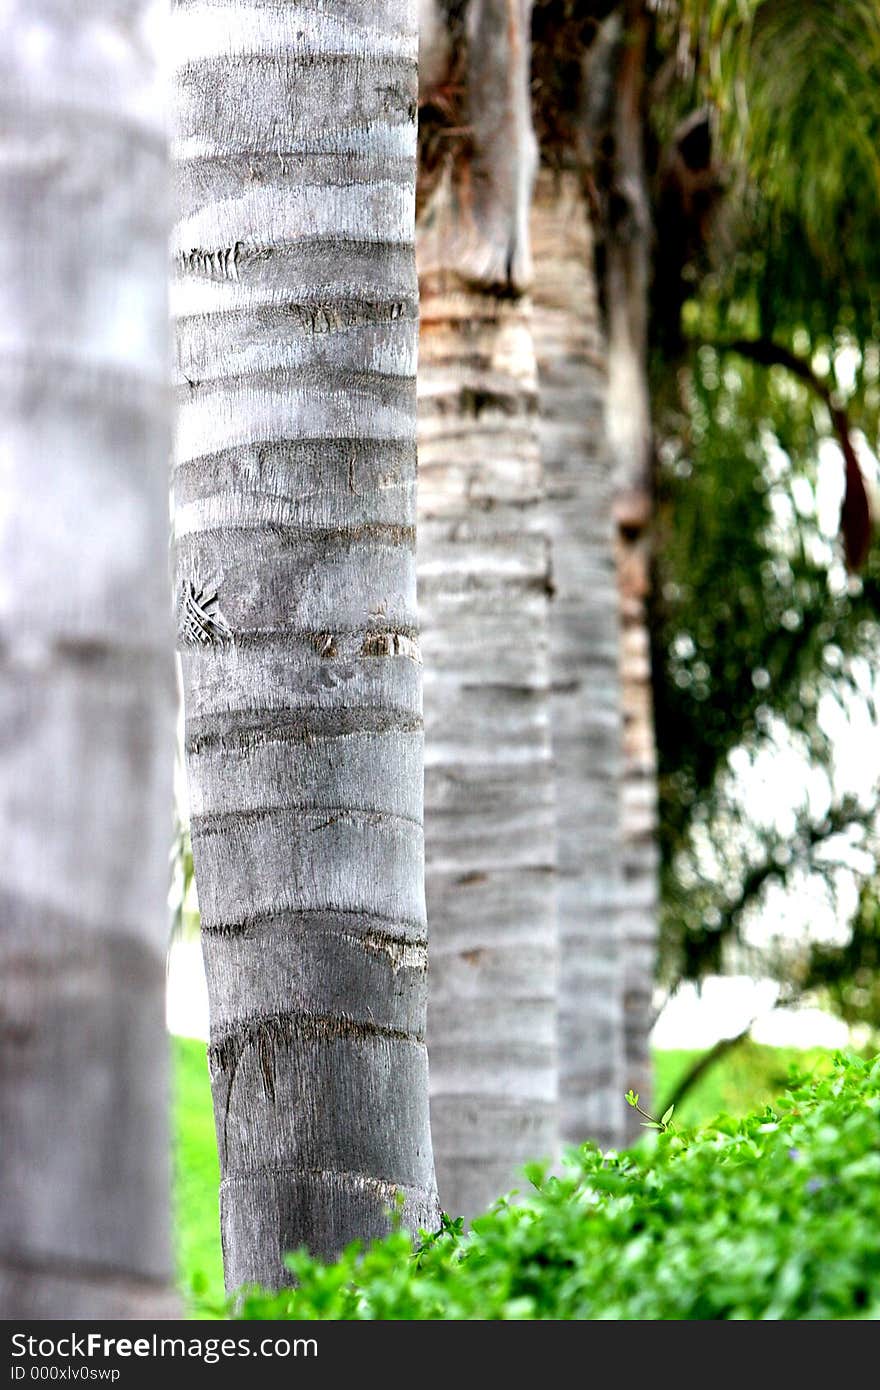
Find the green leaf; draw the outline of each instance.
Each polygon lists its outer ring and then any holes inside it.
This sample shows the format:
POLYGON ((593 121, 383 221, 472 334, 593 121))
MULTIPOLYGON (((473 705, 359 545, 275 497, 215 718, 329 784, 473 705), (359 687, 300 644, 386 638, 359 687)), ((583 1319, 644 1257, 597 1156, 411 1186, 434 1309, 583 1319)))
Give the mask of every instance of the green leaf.
POLYGON ((526 1177, 531 1184, 539 1191, 543 1188, 546 1178, 546 1166, 540 1162, 530 1162, 525 1165, 523 1170, 526 1177))
POLYGON ((661 1118, 660 1122, 663 1126, 667 1126, 673 1114, 675 1108, 674 1104, 669 1106, 661 1118))

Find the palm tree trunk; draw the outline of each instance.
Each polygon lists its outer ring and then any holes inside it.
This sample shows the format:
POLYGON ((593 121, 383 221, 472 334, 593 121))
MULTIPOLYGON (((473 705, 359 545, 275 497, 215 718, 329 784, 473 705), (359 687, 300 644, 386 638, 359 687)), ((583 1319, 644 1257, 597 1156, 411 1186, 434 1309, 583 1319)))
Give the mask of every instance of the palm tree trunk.
POLYGON ((399 1190, 406 1226, 433 1228, 438 1220, 429 1128, 425 1040, 426 936, 423 876, 421 667, 415 601, 415 391, 417 288, 413 253, 417 63, 415 4, 396 0, 332 0, 320 7, 180 2, 176 7, 178 221, 174 289, 181 396, 175 475, 178 592, 193 844, 211 1012, 210 1062, 221 1166, 221 1221, 227 1285, 288 1283, 283 1253, 304 1244, 324 1257, 384 1230, 399 1190))
POLYGON ((622 890, 620 629, 610 453, 605 440, 606 355, 599 320, 586 208, 575 175, 545 173, 539 178, 532 218, 532 241, 535 260, 534 333, 540 384, 540 434, 547 490, 547 511, 552 540, 554 600, 550 607, 552 670, 551 718, 558 820, 560 973, 560 1128, 563 1141, 575 1144, 590 1139, 604 1147, 621 1145, 625 1130, 621 900, 622 890))
MULTIPOLYGON (((649 537, 643 532, 621 527, 618 536, 618 571, 621 607, 621 691, 624 716, 622 806, 624 849, 624 891, 622 915, 626 1065, 626 1085, 639 1093, 648 1109, 653 1085, 650 1037, 656 1015, 653 1001, 659 922, 659 867, 656 752, 649 624, 647 607, 650 579, 649 537)), ((629 1138, 636 1138, 635 1119, 629 1117, 629 1138)))
MULTIPOLYGON (((621 675, 624 722, 624 769, 623 773, 625 1000, 627 1086, 649 1098, 652 1084, 649 1038, 654 1019, 653 1000, 659 912, 659 858, 657 836, 657 775, 647 602, 650 588, 650 525, 652 513, 652 422, 647 365, 651 230, 651 216, 644 153, 645 62, 651 20, 644 0, 625 0, 622 10, 624 29, 614 81, 613 149, 613 205, 606 245, 606 286, 609 374, 607 425, 614 466, 622 633, 621 675)), ((637 1136, 635 1111, 629 1111, 630 1135, 637 1136)))
POLYGON ((554 1154, 557 1132, 555 830, 548 722, 547 608, 549 585, 548 547, 542 512, 543 482, 537 428, 537 383, 529 304, 522 294, 531 272, 527 227, 535 157, 528 98, 528 3, 473 0, 467 12, 467 149, 447 170, 421 218, 419 251, 421 290, 419 573, 426 669, 426 878, 431 940, 430 1050, 433 1129, 441 1200, 448 1211, 470 1217, 522 1180, 524 1161, 554 1154))
POLYGON ((167 585, 167 158, 154 72, 140 28, 146 4, 100 1, 14 0, 0 14, 0 96, 4 151, 0 165, 0 454, 3 464, 0 720, 3 728, 2 877, 0 884, 0 1190, 0 1314, 4 1319, 150 1318, 169 1313, 168 1133, 163 970, 171 800, 173 679, 167 585))
POLYGON ((536 427, 536 378, 527 304, 465 289, 446 295, 423 288, 420 390, 419 576, 425 653, 426 781, 426 879, 431 938, 431 993, 429 1013, 433 1129, 441 1200, 447 1210, 470 1217, 520 1181, 523 1162, 554 1152, 556 1140, 556 1011, 555 830, 548 722, 547 628, 548 552, 541 514, 542 474, 536 427))

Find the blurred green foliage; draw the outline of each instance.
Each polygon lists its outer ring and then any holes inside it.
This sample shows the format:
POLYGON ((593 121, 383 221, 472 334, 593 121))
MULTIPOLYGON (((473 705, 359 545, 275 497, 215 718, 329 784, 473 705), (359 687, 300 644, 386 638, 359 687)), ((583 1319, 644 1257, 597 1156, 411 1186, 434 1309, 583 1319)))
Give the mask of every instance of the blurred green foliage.
MULTIPOLYGON (((768 1047, 746 1037, 706 1072, 675 1108, 675 1124, 695 1127, 707 1122, 722 1112, 740 1117, 774 1103, 786 1088, 792 1069, 801 1074, 816 1077, 827 1075, 833 1066, 832 1054, 824 1048, 805 1049, 768 1047)), ((669 1049, 654 1053, 654 1092, 658 1108, 666 1104, 678 1083, 704 1054, 697 1050, 683 1049, 669 1049)))
POLYGON ((862 886, 849 940, 844 945, 822 944, 814 946, 809 965, 808 985, 820 989, 831 1006, 849 1024, 870 1023, 875 1029, 880 1019, 880 907, 877 878, 868 878, 862 886))
POLYGON ((658 9, 649 115, 658 244, 655 269, 652 376, 657 450, 657 534, 653 629, 663 882, 662 974, 668 982, 722 968, 769 887, 821 879, 832 911, 843 912, 836 864, 845 864, 864 889, 849 948, 812 943, 787 941, 749 964, 778 975, 793 990, 817 987, 847 1018, 880 1025, 876 988, 864 984, 876 958, 876 799, 856 796, 837 778, 828 702, 877 722, 874 688, 880 567, 876 546, 859 577, 846 576, 836 529, 835 479, 842 488, 843 464, 827 409, 816 394, 781 367, 762 368, 723 348, 734 338, 772 341, 801 357, 844 407, 870 481, 880 432, 880 159, 880 8, 871 0, 683 0, 658 9), (669 151, 690 112, 707 110, 715 182, 710 215, 692 237, 668 219, 669 151), (814 790, 775 825, 763 805, 747 804, 732 772, 779 747, 798 749, 814 790), (668 254, 663 238, 681 241, 687 255, 668 254))
POLYGON ((182 821, 178 810, 176 814, 175 833, 170 856, 171 870, 171 884, 169 892, 169 905, 171 909, 171 941, 193 939, 198 936, 200 923, 192 850, 190 830, 182 821))
POLYGON ((678 79, 674 98, 657 108, 658 124, 668 126, 677 105, 711 104, 725 182, 732 195, 725 200, 725 235, 714 256, 719 300, 742 326, 743 315, 757 310, 756 331, 763 337, 805 328, 814 339, 844 328, 861 343, 877 338, 880 297, 880 245, 876 235, 880 202, 880 8, 872 0, 699 0, 682 0, 659 8, 658 46, 676 55, 678 79))
POLYGON ((658 401, 657 547, 653 621, 664 915, 663 968, 667 977, 698 975, 721 966, 725 937, 736 932, 756 897, 771 881, 783 883, 817 867, 829 845, 863 841, 877 809, 836 785, 833 742, 822 722, 823 701, 856 702, 873 718, 876 714, 870 674, 878 642, 877 603, 880 557, 875 547, 861 576, 847 577, 835 542, 835 454, 826 413, 803 384, 704 346, 682 372, 685 409, 658 401), (731 774, 732 754, 749 763, 778 743, 781 729, 826 787, 823 795, 804 796, 793 825, 779 827, 742 799, 731 774), (818 497, 831 488, 831 519, 820 517, 818 497))

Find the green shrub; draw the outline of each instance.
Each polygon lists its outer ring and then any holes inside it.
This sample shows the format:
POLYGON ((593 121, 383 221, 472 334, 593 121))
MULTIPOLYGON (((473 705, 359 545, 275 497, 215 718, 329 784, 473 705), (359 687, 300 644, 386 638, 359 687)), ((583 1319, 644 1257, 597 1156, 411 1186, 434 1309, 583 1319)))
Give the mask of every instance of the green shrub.
POLYGON ((300 1251, 289 1259, 299 1287, 274 1295, 251 1291, 228 1316, 249 1319, 820 1319, 880 1316, 880 1063, 839 1056, 830 1075, 809 1083, 795 1080, 774 1107, 738 1121, 724 1116, 695 1132, 652 1133, 631 1153, 602 1155, 590 1145, 569 1156, 563 1177, 548 1177, 535 1166, 526 1171, 536 1190, 517 1207, 501 1201, 465 1234, 449 1221, 413 1255, 408 1235, 399 1230, 364 1250, 353 1244, 335 1264, 325 1265, 300 1251))

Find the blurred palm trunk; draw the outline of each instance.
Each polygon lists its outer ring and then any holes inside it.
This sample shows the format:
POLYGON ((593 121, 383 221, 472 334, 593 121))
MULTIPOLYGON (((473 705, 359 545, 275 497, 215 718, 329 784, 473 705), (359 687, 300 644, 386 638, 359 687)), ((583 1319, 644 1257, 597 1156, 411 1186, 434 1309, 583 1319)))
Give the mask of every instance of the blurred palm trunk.
POLYGON ((170 440, 167 378, 167 162, 162 107, 143 31, 146 2, 14 0, 0 14, 0 100, 3 106, 3 157, 0 163, 0 242, 5 270, 0 287, 0 448, 3 476, 0 702, 3 729, 2 882, 0 889, 0 1190, 0 1316, 9 1319, 154 1318, 171 1313, 164 961, 171 812, 173 674, 167 581, 167 453, 170 440))
POLYGON ((452 157, 420 220, 419 247, 421 289, 419 575, 425 661, 426 777, 426 880, 431 942, 430 1054, 433 1132, 441 1202, 448 1211, 470 1217, 521 1180, 522 1162, 555 1152, 557 1133, 555 835, 548 719, 548 547, 542 510, 543 482, 537 423, 537 378, 526 289, 531 273, 528 221, 535 156, 528 89, 530 4, 473 0, 467 10, 465 83, 469 136, 465 147, 452 157))
POLYGON ((425 661, 426 773, 426 880, 431 940, 431 990, 429 1014, 433 1130, 441 1202, 451 1213, 471 1216, 519 1181, 523 1161, 554 1151, 556 1131, 556 928, 554 908, 554 821, 547 704, 547 547, 541 512, 541 464, 536 428, 536 379, 527 305, 471 290, 446 293, 423 289, 420 377, 420 590, 425 661))
MULTIPOLYGON (((645 1099, 651 1095, 650 1032, 654 1021, 653 1000, 659 913, 659 859, 657 835, 657 774, 648 607, 651 574, 652 464, 653 446, 647 360, 652 225, 644 155, 645 64, 650 22, 645 0, 627 0, 621 8, 622 38, 617 46, 614 79, 610 174, 605 232, 605 292, 608 350, 607 429, 613 469, 622 632, 621 678, 624 727, 623 806, 624 866, 623 916, 626 1082, 645 1099)), ((631 1137, 638 1133, 635 1111, 628 1112, 631 1137)))
MULTIPOLYGON (((628 527, 621 527, 618 533, 618 568, 621 608, 621 685, 624 720, 623 740, 624 758, 622 815, 624 844, 624 884, 622 920, 626 1062, 626 1084, 641 1095, 643 1107, 648 1105, 652 1090, 651 1032, 656 1016, 653 1002, 659 923, 659 866, 656 751, 651 670, 651 649, 647 603, 650 581, 649 539, 642 530, 634 537, 628 527)), ((630 1138, 637 1137, 635 1111, 629 1117, 630 1138)))
POLYGON ((532 240, 535 259, 534 332, 540 382, 540 428, 553 556, 554 597, 550 609, 552 668, 551 718, 558 825, 560 971, 560 1125, 563 1142, 577 1144, 589 1139, 605 1147, 621 1145, 626 1126, 624 1051, 624 954, 621 941, 622 841, 621 807, 622 747, 619 608, 610 460, 604 417, 608 365, 593 276, 593 253, 585 203, 576 174, 546 172, 538 180, 532 219, 532 240))
POLYGON ((304 1244, 323 1257, 385 1231, 399 1190, 405 1225, 433 1229, 438 1219, 429 1130, 425 1021, 427 964, 423 868, 421 670, 415 600, 415 532, 417 287, 413 247, 417 70, 415 0, 353 0, 346 6, 278 6, 242 0, 237 5, 178 4, 176 310, 181 399, 175 479, 178 583, 193 847, 211 1011, 210 1064, 222 1175, 221 1220, 227 1285, 289 1283, 283 1253, 304 1244))

